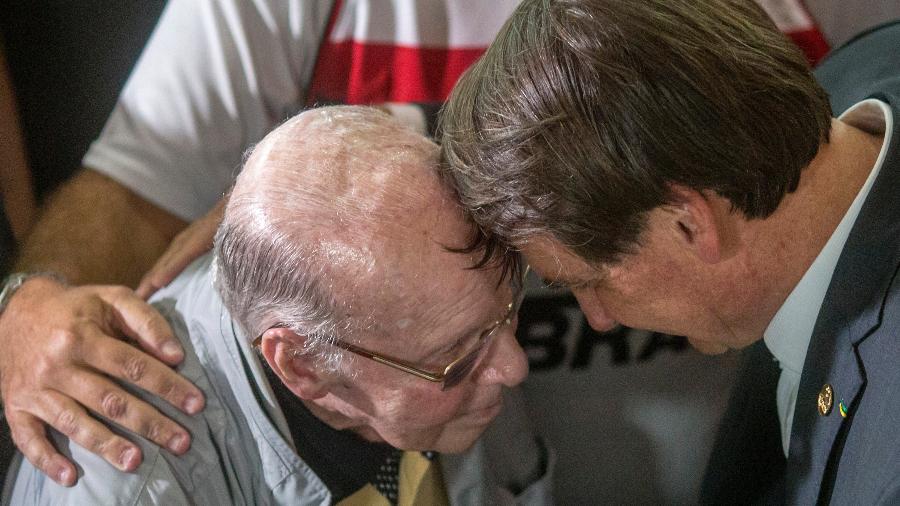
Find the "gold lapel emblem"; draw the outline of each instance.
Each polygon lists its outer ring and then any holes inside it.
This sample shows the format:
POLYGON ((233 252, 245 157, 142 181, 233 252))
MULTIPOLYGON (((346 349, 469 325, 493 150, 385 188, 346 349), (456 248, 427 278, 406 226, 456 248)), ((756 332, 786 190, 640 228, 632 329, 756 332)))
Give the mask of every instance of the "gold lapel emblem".
POLYGON ((819 393, 817 399, 817 403, 818 411, 821 416, 826 416, 830 414, 833 406, 834 392, 832 386, 828 383, 824 384, 819 393))

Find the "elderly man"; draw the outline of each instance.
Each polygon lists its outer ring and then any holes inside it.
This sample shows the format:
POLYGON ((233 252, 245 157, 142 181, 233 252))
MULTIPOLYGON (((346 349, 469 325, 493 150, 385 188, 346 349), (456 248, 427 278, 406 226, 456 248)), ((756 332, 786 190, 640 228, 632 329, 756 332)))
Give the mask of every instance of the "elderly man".
MULTIPOLYGON (((896 196, 900 181, 898 45, 900 24, 866 34, 833 55, 821 74, 849 110, 834 120, 827 96, 802 59, 753 2, 722 0, 525 0, 479 63, 461 79, 446 110, 443 147, 458 194, 484 232, 468 249, 502 252, 507 244, 522 251, 534 270, 552 282, 570 286, 593 327, 603 330, 619 324, 688 336, 697 348, 712 352, 743 347, 762 339, 782 367, 778 384, 765 403, 750 406, 745 415, 778 414, 783 456, 764 463, 782 481, 751 491, 775 502, 861 504, 900 502, 900 438, 896 429, 900 402, 899 333, 900 302, 895 276, 900 266, 900 209, 896 196)), ((734 484, 753 480, 748 468, 736 467, 734 484)), ((746 496, 717 499, 720 503, 754 500, 746 496)), ((723 487, 723 494, 744 489, 723 487)), ((755 447, 770 443, 757 437, 755 447)), ((737 397, 756 398, 740 390, 737 397)), ((745 458, 737 450, 729 458, 745 458)))
POLYGON ((343 107, 306 111, 275 130, 254 149, 235 185, 215 246, 215 259, 203 258, 154 299, 187 350, 181 372, 202 390, 208 403, 201 417, 186 417, 156 398, 154 404, 188 428, 194 440, 190 452, 178 458, 141 439, 144 461, 134 474, 123 473, 79 446, 56 439, 85 470, 75 488, 62 488, 28 463, 22 463, 7 502, 90 504, 487 504, 548 502, 547 455, 514 412, 507 410, 487 437, 478 439, 503 408, 503 391, 520 383, 527 373, 527 362, 514 337, 515 316, 522 293, 519 273, 497 269, 467 270, 473 258, 447 250, 463 243, 473 230, 449 192, 442 187, 436 169, 438 146, 374 109, 343 107))

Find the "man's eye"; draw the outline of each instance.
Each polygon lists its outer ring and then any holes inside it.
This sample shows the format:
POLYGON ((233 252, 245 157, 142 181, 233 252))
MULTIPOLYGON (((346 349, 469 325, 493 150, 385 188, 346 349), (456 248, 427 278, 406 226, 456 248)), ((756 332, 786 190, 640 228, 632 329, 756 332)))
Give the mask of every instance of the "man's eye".
POLYGON ((558 281, 550 281, 542 280, 541 284, 544 289, 555 290, 561 290, 570 288, 566 284, 558 281))
POLYGON ((446 356, 453 357, 455 353, 459 352, 459 350, 463 348, 463 344, 469 339, 463 338, 454 342, 443 348, 440 352, 440 356, 446 356))
POLYGON ((443 354, 452 359, 458 358, 459 355, 473 348, 485 335, 489 333, 491 329, 486 329, 478 333, 465 337, 458 340, 446 348, 443 354))
POLYGON ((543 281, 542 284, 545 289, 554 290, 566 290, 571 291, 589 288, 596 285, 600 280, 589 280, 587 281, 570 282, 554 281, 543 281))

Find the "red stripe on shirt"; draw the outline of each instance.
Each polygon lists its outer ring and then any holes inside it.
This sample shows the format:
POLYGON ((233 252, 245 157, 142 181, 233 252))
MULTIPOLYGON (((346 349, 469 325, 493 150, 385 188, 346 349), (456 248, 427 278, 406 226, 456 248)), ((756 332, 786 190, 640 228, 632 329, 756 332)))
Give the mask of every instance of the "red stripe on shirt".
POLYGON ((452 88, 463 72, 484 52, 486 48, 441 48, 437 49, 351 41, 336 43, 326 42, 320 50, 316 70, 308 95, 308 104, 335 102, 350 104, 362 104, 386 102, 441 102, 447 99, 452 88))
POLYGON ((806 56, 811 66, 816 65, 828 52, 830 48, 826 40, 819 30, 815 28, 789 32, 787 34, 796 45, 800 47, 806 56))

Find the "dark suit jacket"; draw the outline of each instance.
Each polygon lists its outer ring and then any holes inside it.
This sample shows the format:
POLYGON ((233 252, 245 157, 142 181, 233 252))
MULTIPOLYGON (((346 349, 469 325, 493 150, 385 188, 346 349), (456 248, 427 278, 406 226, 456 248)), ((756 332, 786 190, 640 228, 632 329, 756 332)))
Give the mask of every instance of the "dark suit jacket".
POLYGON ((900 23, 891 23, 866 32, 833 53, 815 73, 830 95, 836 115, 864 98, 877 98, 891 105, 894 123, 887 157, 854 226, 841 255, 814 329, 799 386, 788 460, 781 456, 777 425, 773 382, 779 374, 759 342, 755 347, 735 391, 714 449, 701 494, 701 502, 707 503, 872 504, 900 504, 900 280, 896 279, 900 263, 900 23), (818 415, 817 395, 826 382, 834 388, 834 408, 828 416, 818 415), (840 415, 839 401, 847 405, 847 417, 840 415))

